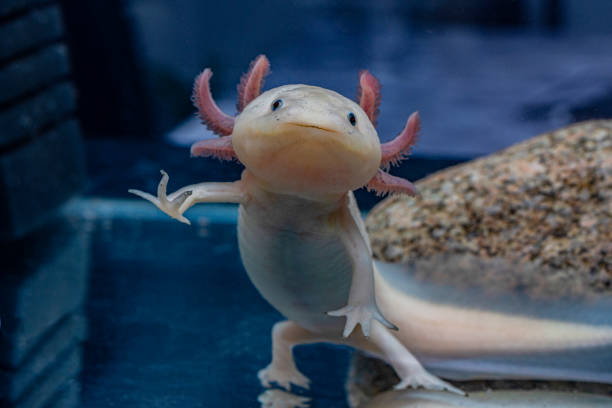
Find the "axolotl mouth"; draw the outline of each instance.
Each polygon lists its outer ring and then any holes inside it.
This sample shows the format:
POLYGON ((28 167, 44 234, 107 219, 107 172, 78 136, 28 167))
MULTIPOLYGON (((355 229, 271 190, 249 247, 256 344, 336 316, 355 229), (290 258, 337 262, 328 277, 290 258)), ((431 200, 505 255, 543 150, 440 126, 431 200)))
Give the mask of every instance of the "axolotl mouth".
POLYGON ((267 135, 265 142, 268 146, 269 152, 268 159, 272 160, 277 159, 281 156, 297 165, 298 162, 304 161, 304 166, 309 167, 316 166, 316 163, 323 160, 327 161, 335 159, 342 160, 343 157, 350 155, 350 160, 355 160, 355 155, 359 156, 360 151, 354 147, 343 133, 332 129, 312 124, 304 123, 287 122, 279 126, 276 133, 267 135))
POLYGON ((315 125, 311 124, 303 123, 290 122, 285 124, 287 125, 301 127, 308 128, 312 128, 331 133, 336 133, 338 134, 341 133, 335 130, 315 125))

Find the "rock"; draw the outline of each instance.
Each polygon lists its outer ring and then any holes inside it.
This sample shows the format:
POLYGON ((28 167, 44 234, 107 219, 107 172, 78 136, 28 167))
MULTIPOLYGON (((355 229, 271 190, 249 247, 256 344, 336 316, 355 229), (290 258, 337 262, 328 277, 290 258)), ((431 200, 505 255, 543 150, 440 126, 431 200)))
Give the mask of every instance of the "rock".
POLYGON ((505 408, 509 407, 520 408, 603 408, 612 406, 612 398, 604 396, 582 393, 541 390, 517 391, 482 391, 471 393, 468 398, 450 393, 416 390, 406 390, 402 391, 391 391, 383 393, 359 408, 482 408, 505 408))
MULTIPOLYGON (((374 208, 367 218, 366 223, 375 257, 390 262, 417 262, 435 260, 431 265, 440 265, 439 259, 446 256, 455 261, 452 275, 443 268, 416 268, 417 277, 458 288, 467 283, 472 286, 503 292, 519 292, 535 300, 610 296, 612 289, 612 119, 581 123, 533 138, 492 155, 446 169, 416 182, 420 195, 414 198, 403 196, 390 197, 374 208), (474 268, 474 258, 488 267, 474 268), (467 259, 464 268, 460 259, 467 259)), ((368 401, 375 395, 397 383, 398 379, 391 368, 379 360, 356 354, 352 362, 347 387, 348 398, 351 406, 355 407, 368 401)), ((580 391, 612 395, 612 386, 571 382, 531 381, 497 381, 460 382, 456 384, 467 392, 495 389, 541 389, 567 391, 580 391)))
MULTIPOLYGON (((512 263, 537 265, 539 273, 533 273, 533 267, 519 268, 514 276, 495 277, 497 283, 509 289, 520 286, 533 296, 586 295, 590 293, 612 293, 612 121, 592 121, 578 124, 528 140, 495 154, 438 172, 416 183, 420 194, 415 198, 398 196, 387 199, 372 210, 366 222, 374 253, 377 258, 392 262, 425 259, 443 254, 468 255, 484 259, 500 259, 512 263)), ((466 280, 463 274, 448 276, 441 270, 429 270, 421 273, 438 274, 433 279, 454 284, 466 280)))

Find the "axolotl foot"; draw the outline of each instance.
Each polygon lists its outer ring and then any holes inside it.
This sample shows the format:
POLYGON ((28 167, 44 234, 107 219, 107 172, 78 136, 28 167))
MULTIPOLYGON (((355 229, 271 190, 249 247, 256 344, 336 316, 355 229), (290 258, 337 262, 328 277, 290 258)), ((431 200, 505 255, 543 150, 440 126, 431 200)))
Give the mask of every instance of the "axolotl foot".
POLYGON ((371 337, 366 337, 357 332, 346 338, 335 336, 329 336, 312 332, 303 328, 291 321, 283 321, 275 324, 272 333, 272 361, 269 366, 259 372, 258 377, 263 387, 269 387, 274 383, 288 390, 292 384, 305 388, 309 388, 309 380, 297 368, 292 353, 293 347, 297 345, 325 342, 348 345, 379 357, 391 365, 400 378, 400 383, 396 385, 395 389, 414 388, 421 387, 432 390, 444 390, 456 393, 460 395, 466 395, 463 391, 429 373, 412 354, 398 340, 390 331, 377 320, 374 320, 371 325, 371 337))
POLYGON ((380 312, 375 304, 370 304, 365 306, 357 305, 355 306, 349 305, 334 311, 327 312, 328 316, 341 317, 345 316, 346 318, 345 326, 343 332, 343 337, 348 338, 358 323, 361 327, 362 332, 365 337, 370 337, 370 329, 372 320, 376 320, 383 324, 386 327, 393 330, 397 330, 397 327, 387 320, 380 312))
POLYGON ((274 383, 287 390, 290 390, 292 384, 307 389, 309 388, 310 380, 301 373, 297 368, 292 353, 292 349, 295 345, 304 343, 315 339, 315 335, 290 321, 283 321, 275 324, 272 330, 272 362, 265 368, 259 371, 258 376, 262 386, 269 387, 274 383))
POLYGON ((279 386, 287 390, 290 390, 292 384, 303 388, 308 389, 310 385, 310 380, 301 373, 295 366, 295 364, 280 364, 273 362, 265 368, 259 371, 257 375, 262 386, 267 388, 272 386, 274 382, 279 386))
POLYGON ((395 336, 384 327, 376 321, 372 326, 371 338, 367 339, 354 339, 352 345, 358 348, 380 356, 384 360, 391 365, 401 380, 395 387, 397 389, 402 389, 410 387, 415 388, 422 387, 429 390, 444 390, 462 395, 466 395, 463 391, 456 387, 429 373, 414 356, 395 336))
POLYGON ((152 203, 165 213, 174 218, 186 224, 190 224, 189 220, 183 216, 183 212, 182 205, 188 197, 192 195, 192 191, 188 190, 178 192, 168 197, 166 192, 169 178, 168 174, 163 170, 161 170, 162 177, 158 185, 157 196, 138 190, 132 189, 128 190, 129 192, 138 196, 152 203))
POLYGON ((436 390, 447 391, 461 395, 466 397, 466 393, 460 389, 446 382, 422 369, 422 371, 411 373, 401 377, 401 381, 393 387, 397 390, 409 388, 417 388, 422 387, 428 390, 436 390))

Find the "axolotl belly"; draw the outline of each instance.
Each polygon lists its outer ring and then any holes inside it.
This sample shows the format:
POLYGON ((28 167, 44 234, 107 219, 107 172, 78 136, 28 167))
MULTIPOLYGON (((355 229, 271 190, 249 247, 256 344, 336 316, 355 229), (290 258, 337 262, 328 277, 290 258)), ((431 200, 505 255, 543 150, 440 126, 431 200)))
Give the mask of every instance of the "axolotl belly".
POLYGON ((328 210, 305 200, 283 197, 261 191, 258 195, 239 207, 238 230, 238 240, 242 261, 249 277, 263 297, 288 319, 313 332, 341 336, 343 325, 341 318, 327 316, 327 312, 341 308, 348 298, 352 274, 352 261, 336 230, 330 224, 328 210))

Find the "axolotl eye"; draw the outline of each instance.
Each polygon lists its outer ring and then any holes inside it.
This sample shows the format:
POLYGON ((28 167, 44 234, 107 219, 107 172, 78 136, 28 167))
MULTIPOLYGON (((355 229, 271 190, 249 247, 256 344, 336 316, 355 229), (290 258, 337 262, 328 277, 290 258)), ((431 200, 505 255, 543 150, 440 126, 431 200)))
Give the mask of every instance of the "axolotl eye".
POLYGON ((283 103, 282 99, 277 99, 272 103, 271 108, 271 110, 274 111, 281 107, 283 104, 283 103))
POLYGON ((352 126, 356 126, 357 120, 355 114, 353 112, 349 112, 347 117, 349 121, 352 126))

